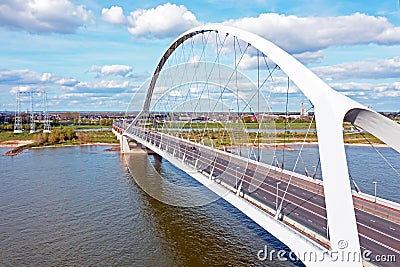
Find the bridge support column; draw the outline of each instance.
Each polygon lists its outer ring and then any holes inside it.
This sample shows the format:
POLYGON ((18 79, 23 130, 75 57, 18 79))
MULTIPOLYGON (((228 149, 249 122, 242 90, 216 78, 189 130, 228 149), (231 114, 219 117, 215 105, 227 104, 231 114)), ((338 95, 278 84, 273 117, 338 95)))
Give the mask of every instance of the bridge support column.
POLYGON ((353 257, 361 257, 360 247, 352 196, 349 175, 344 145, 342 128, 343 122, 343 114, 335 111, 325 105, 319 108, 315 105, 316 123, 318 134, 318 139, 325 198, 330 244, 332 253, 350 255, 350 259, 343 259, 339 258, 337 262, 339 266, 362 266, 362 261, 353 260, 353 257))
POLYGON ((122 135, 121 134, 120 141, 120 149, 121 153, 127 153, 131 152, 129 145, 128 138, 126 136, 122 135))
POLYGON ((121 136, 121 134, 117 131, 114 129, 112 129, 112 133, 116 136, 117 140, 120 140, 121 136))

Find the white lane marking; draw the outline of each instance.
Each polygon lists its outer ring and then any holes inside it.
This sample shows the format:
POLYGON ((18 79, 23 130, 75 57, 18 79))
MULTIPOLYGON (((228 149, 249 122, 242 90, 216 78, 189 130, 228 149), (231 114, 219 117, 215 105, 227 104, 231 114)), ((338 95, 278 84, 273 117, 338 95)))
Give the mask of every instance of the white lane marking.
POLYGON ((400 251, 397 250, 389 246, 382 243, 363 234, 358 234, 361 236, 369 240, 386 248, 396 253, 400 254, 400 251))
POLYGON ((398 241, 396 242, 400 242, 400 239, 397 238, 381 231, 373 228, 362 223, 358 222, 356 223, 362 226, 371 230, 372 231, 379 233, 381 235, 387 236, 385 237, 398 241))

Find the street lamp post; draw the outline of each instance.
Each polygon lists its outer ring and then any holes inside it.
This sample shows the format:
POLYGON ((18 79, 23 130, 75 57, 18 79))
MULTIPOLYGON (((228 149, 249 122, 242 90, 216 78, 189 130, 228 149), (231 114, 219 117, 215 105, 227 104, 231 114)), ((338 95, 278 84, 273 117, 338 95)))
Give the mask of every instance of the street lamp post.
POLYGON ((279 188, 279 184, 282 182, 277 182, 276 187, 277 191, 276 192, 276 210, 278 210, 278 198, 279 188))
POLYGON ((238 184, 237 186, 238 180, 238 168, 240 167, 236 167, 236 174, 235 179, 236 183, 235 181, 235 186, 237 189, 238 184))
POLYGON ((377 182, 375 181, 373 181, 374 187, 374 201, 376 204, 376 200, 377 188, 377 182))

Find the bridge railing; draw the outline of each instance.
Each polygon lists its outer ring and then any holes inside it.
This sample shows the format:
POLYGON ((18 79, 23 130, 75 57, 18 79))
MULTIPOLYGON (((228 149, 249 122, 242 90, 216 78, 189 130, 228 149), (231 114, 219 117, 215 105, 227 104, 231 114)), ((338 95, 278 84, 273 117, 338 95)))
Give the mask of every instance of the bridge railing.
MULTIPOLYGON (((271 171, 267 166, 258 165, 251 160, 247 159, 246 167, 243 167, 244 158, 238 155, 233 154, 177 137, 162 133, 134 126, 130 126, 125 134, 135 140, 151 149, 152 146, 175 158, 230 190, 234 193, 242 197, 257 207, 260 208, 272 216, 275 216, 277 204, 282 201, 283 189, 276 196, 277 203, 275 201, 276 186, 264 182, 267 176, 277 181, 281 181, 278 172, 278 168, 271 166, 276 173, 270 175, 271 171), (258 189, 264 192, 273 195, 274 201, 268 201, 251 194, 258 189), (252 186, 257 186, 251 191, 252 186), (242 169, 239 172, 238 168, 242 169), (264 187, 256 185, 263 185, 264 187)), ((315 241, 327 248, 329 247, 329 242, 326 237, 324 230, 318 231, 305 225, 288 214, 287 215, 284 210, 281 214, 281 220, 289 227, 315 241)), ((288 201, 284 200, 282 206, 291 205, 288 201)))
MULTIPOLYGON (((227 183, 234 188, 238 186, 236 180, 233 184, 230 177, 238 174, 234 162, 244 160, 241 156, 221 150, 210 147, 205 145, 162 133, 144 129, 136 126, 132 126, 128 128, 129 122, 116 121, 114 125, 131 133, 139 135, 142 139, 150 141, 153 145, 157 144, 161 149, 178 158, 184 159, 185 163, 190 165, 196 169, 216 178, 220 177, 231 182, 227 183), (219 157, 214 156, 212 160, 210 158, 198 157, 198 150, 196 154, 192 147, 199 147, 203 153, 213 154, 211 153, 218 153, 219 157), (209 166, 201 170, 200 166, 209 166)), ((254 176, 250 169, 258 169, 265 174, 283 182, 288 183, 291 176, 292 178, 290 183, 295 186, 324 197, 322 181, 313 179, 299 174, 260 162, 250 159, 247 159, 249 168, 246 169, 241 177, 245 183, 252 181, 258 183, 262 183, 265 177, 254 176)), ((387 205, 382 205, 378 202, 369 201, 365 196, 354 193, 353 198, 355 208, 359 209, 364 211, 398 223, 400 222, 398 209, 388 207, 387 205)))
MULTIPOLYGON (((148 129, 135 126, 131 126, 128 128, 123 124, 119 124, 119 127, 125 127, 127 135, 151 149, 152 146, 157 148, 182 162, 219 183, 235 193, 238 194, 273 216, 276 209, 276 203, 257 199, 252 194, 250 189, 254 184, 259 185, 263 184, 269 191, 276 190, 275 186, 264 182, 267 176, 277 181, 288 183, 292 173, 270 165, 241 157, 241 156, 178 137, 148 129), (243 160, 247 161, 244 168, 243 160)), ((364 199, 359 199, 355 196, 354 201, 356 209, 362 210, 389 220, 398 219, 399 211, 394 210, 392 211, 386 207, 381 207, 375 203, 370 203, 364 199)), ((316 241, 322 245, 327 246, 329 243, 326 237, 326 232, 318 231, 303 224, 295 218, 285 215, 284 219, 286 224, 316 241)), ((300 175, 294 174, 290 182, 291 185, 304 189, 316 195, 324 196, 322 183, 318 182, 310 181, 306 178, 299 178, 300 175)), ((278 204, 282 199, 283 189, 277 195, 278 204)), ((258 190, 264 190, 262 187, 258 190)))

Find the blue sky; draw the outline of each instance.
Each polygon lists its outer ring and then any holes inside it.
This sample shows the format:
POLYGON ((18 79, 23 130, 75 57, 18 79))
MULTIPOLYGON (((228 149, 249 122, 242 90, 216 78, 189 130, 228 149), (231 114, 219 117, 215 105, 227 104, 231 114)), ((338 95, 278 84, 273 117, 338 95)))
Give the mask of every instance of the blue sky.
POLYGON ((194 26, 210 23, 220 23, 245 29, 265 37, 295 55, 317 74, 334 88, 354 99, 379 111, 400 111, 400 10, 398 1, 311 1, 218 0, 198 1, 135 1, 121 0, 117 1, 83 0, 0 0, 0 92, 0 110, 15 110, 15 92, 17 88, 47 88, 50 110, 125 110, 135 89, 149 78, 164 51, 179 34, 194 26))

